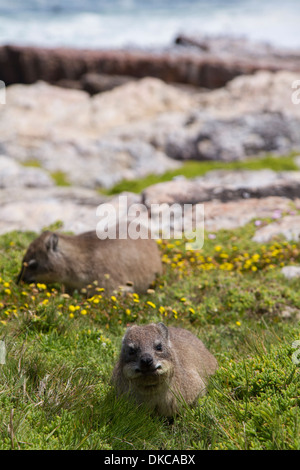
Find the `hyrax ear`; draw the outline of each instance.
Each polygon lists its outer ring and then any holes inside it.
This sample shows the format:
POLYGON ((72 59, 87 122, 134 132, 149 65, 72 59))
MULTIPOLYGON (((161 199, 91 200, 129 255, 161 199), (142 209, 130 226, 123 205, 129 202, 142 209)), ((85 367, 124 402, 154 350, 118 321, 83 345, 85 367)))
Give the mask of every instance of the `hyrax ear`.
POLYGON ((53 233, 49 232, 49 235, 46 237, 45 242, 46 247, 47 251, 56 251, 57 249, 59 236, 55 233, 53 233))
POLYGON ((168 339, 168 337, 169 333, 168 328, 164 323, 160 322, 158 323, 157 324, 158 328, 159 326, 160 331, 165 338, 168 339))

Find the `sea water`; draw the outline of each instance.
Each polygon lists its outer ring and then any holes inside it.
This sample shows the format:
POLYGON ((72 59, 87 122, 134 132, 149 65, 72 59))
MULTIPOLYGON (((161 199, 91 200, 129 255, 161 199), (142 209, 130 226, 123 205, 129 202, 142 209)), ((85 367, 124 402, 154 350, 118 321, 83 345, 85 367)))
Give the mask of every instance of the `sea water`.
POLYGON ((296 48, 300 48, 300 0, 220 0, 18 0, 0 0, 0 44, 18 44, 54 47, 58 46, 84 48, 162 47, 170 45, 178 34, 183 33, 188 34, 241 36, 254 40, 264 41, 276 45, 296 48))

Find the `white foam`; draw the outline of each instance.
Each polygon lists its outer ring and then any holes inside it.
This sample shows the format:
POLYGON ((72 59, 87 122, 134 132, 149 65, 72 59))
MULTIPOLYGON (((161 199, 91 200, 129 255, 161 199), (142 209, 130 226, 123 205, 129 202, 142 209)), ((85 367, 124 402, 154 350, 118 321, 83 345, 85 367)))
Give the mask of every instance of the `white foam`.
POLYGON ((172 8, 168 2, 169 7, 156 9, 135 9, 136 0, 123 0, 122 5, 128 6, 119 10, 110 8, 102 13, 84 12, 72 13, 62 12, 58 14, 47 12, 36 14, 31 12, 0 17, 0 43, 17 43, 44 46, 61 46, 91 48, 125 47, 131 45, 145 47, 170 45, 178 32, 208 34, 243 35, 251 39, 267 41, 276 45, 292 47, 300 47, 300 31, 297 13, 292 7, 293 2, 289 1, 289 9, 286 1, 284 5, 276 2, 266 2, 262 5, 257 6, 257 1, 250 1, 248 10, 227 5, 214 9, 209 5, 205 5, 201 2, 188 3, 186 8, 181 4, 176 4, 177 8, 172 8))

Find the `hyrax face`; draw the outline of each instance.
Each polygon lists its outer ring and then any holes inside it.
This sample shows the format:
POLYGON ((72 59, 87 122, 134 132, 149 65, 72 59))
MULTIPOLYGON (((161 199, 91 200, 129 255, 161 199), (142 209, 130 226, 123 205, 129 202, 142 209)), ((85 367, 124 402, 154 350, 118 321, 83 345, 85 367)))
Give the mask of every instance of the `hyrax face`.
POLYGON ((152 393, 158 387, 167 381, 172 374, 173 370, 172 362, 171 358, 172 354, 169 343, 167 327, 161 323, 157 324, 152 324, 144 326, 134 326, 130 328, 125 335, 123 342, 121 353, 122 369, 125 379, 131 382, 132 387, 143 391, 143 393, 152 393))
POLYGON ((56 269, 57 261, 55 261, 55 257, 57 249, 58 240, 58 236, 54 233, 46 231, 31 243, 23 259, 21 270, 18 277, 17 282, 23 281, 27 283, 42 282, 56 282, 57 280, 56 269))

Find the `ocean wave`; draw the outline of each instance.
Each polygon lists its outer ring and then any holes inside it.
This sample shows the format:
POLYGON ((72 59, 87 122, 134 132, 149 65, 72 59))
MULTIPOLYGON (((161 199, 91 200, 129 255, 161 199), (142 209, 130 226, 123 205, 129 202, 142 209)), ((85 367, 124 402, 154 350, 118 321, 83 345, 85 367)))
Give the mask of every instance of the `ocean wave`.
POLYGON ((0 0, 0 44, 13 43, 53 47, 58 46, 86 48, 116 48, 132 46, 148 47, 169 45, 178 33, 244 36, 250 39, 264 41, 277 45, 291 47, 300 47, 300 32, 297 13, 297 1, 286 0, 284 4, 275 0, 268 0, 262 3, 255 0, 225 1, 175 0, 149 0, 143 3, 136 0, 66 0, 62 3, 55 0, 29 0, 25 2, 20 0, 0 0))

